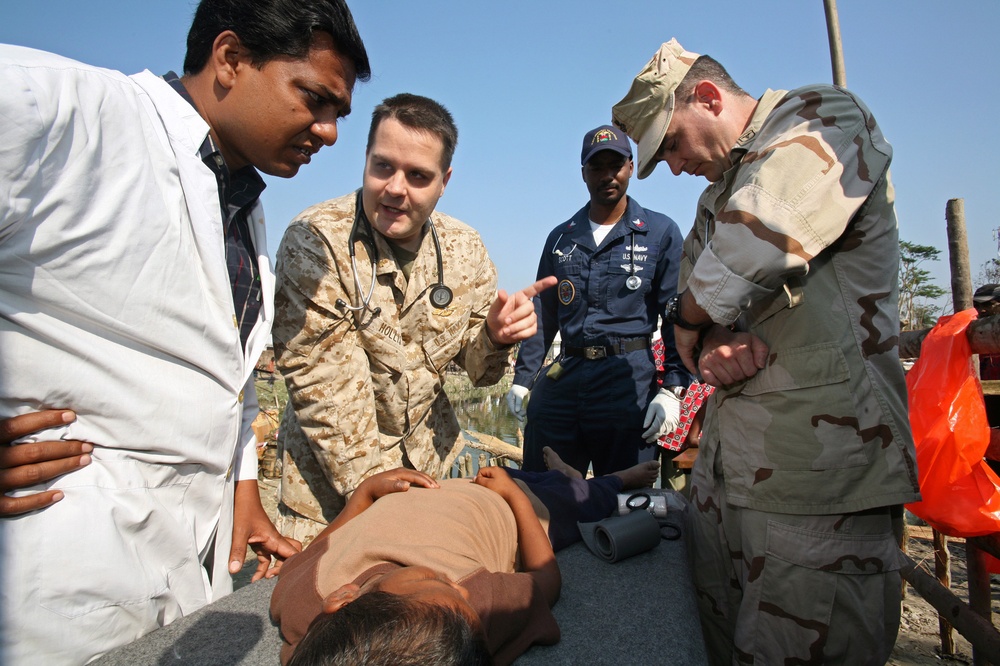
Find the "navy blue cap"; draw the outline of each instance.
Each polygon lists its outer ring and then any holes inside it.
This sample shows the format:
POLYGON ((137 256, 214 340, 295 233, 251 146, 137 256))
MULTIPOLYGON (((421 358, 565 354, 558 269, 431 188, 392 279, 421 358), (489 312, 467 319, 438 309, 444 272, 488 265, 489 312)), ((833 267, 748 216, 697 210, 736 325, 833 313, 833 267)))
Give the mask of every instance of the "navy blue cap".
POLYGON ((633 157, 629 140, 624 131, 609 125, 603 125, 588 132, 584 137, 581 158, 581 165, 585 165, 593 155, 602 150, 612 150, 629 158, 633 157))

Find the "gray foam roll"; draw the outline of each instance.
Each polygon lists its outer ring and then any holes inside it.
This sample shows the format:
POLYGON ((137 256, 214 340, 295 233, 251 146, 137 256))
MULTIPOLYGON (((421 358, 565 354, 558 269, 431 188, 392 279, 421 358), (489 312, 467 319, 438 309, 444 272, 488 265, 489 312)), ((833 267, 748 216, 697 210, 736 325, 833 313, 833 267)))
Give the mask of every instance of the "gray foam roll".
POLYGON ((652 549, 660 542, 660 531, 658 521, 646 510, 636 510, 624 516, 615 516, 591 523, 578 523, 583 540, 592 553, 605 560, 613 563, 652 549))

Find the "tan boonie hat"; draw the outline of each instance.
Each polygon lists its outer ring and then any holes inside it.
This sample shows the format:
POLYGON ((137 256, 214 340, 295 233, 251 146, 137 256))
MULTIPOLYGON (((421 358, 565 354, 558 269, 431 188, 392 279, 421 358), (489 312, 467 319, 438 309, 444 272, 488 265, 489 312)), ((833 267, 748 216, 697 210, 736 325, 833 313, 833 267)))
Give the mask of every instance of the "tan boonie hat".
POLYGON ((628 134, 637 145, 638 178, 642 180, 651 174, 656 164, 654 157, 667 131, 674 109, 674 92, 699 55, 686 50, 672 37, 669 42, 662 44, 658 51, 635 78, 627 95, 612 108, 613 124, 628 134))

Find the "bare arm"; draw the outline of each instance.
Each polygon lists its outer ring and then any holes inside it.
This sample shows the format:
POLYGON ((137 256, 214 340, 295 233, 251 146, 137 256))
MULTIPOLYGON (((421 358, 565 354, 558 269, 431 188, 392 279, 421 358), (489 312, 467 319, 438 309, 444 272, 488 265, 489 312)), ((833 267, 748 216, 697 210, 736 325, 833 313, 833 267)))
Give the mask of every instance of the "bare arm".
POLYGON ((561 585, 561 573, 550 542, 535 513, 528 498, 502 467, 485 467, 480 469, 474 482, 496 492, 508 503, 515 517, 522 560, 525 571, 531 575, 542 591, 550 607, 559 599, 561 585))

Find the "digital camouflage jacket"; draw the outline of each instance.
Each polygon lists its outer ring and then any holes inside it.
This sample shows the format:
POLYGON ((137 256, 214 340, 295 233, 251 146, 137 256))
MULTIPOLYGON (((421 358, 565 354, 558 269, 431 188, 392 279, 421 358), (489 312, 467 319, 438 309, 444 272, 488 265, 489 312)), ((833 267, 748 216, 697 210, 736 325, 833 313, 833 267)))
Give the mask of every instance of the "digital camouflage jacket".
POLYGON ((280 499, 287 507, 311 519, 327 523, 341 510, 347 496, 367 476, 403 465, 404 457, 415 468, 438 478, 445 476, 462 447, 461 429, 443 388, 445 369, 452 360, 465 369, 475 386, 490 385, 501 379, 508 362, 508 349, 493 346, 485 329, 486 314, 496 295, 496 271, 477 232, 454 218, 435 212, 432 217, 440 239, 444 282, 455 294, 446 308, 433 307, 427 295, 438 279, 436 249, 431 235, 426 232, 407 281, 387 241, 362 223, 354 246, 359 283, 354 279, 348 239, 355 216, 355 193, 308 208, 288 227, 277 256, 276 316, 273 333, 276 362, 289 388, 289 402, 279 432, 283 466, 280 499), (372 248, 375 252, 375 284, 368 310, 353 312, 345 306, 360 307, 372 284, 372 248))

